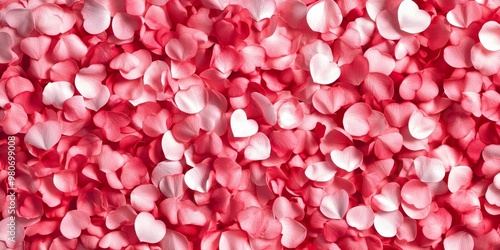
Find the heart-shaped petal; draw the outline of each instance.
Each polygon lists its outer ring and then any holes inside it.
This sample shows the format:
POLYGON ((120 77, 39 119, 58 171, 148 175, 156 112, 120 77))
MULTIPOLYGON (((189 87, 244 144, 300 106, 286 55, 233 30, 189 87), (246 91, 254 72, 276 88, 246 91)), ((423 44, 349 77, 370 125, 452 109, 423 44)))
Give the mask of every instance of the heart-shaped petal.
POLYGON ((444 49, 444 60, 451 66, 455 68, 467 68, 472 66, 471 55, 471 50, 476 42, 472 39, 468 37, 464 37, 459 44, 454 46, 452 44, 444 49))
POLYGON ((496 74, 500 71, 500 51, 490 51, 483 47, 481 43, 478 43, 472 47, 471 52, 471 59, 473 67, 484 75, 489 76, 496 74))
POLYGON ((74 88, 72 84, 68 82, 62 81, 57 82, 49 82, 45 87, 42 94, 43 96, 43 103, 47 105, 52 105, 62 110, 64 101, 70 98, 74 95, 74 88))
POLYGON ((59 123, 55 121, 46 121, 48 122, 38 123, 34 124, 27 132, 24 138, 25 142, 35 147, 40 149, 47 150, 51 148, 58 143, 61 137, 61 128, 59 123))
POLYGON ((470 167, 466 166, 454 166, 456 167, 452 167, 449 173, 447 185, 448 185, 448 189, 453 193, 457 192, 457 191, 462 188, 466 188, 471 184, 472 176, 473 178, 473 173, 470 167))
POLYGON ((140 17, 135 16, 125 13, 117 13, 113 18, 111 26, 112 26, 113 33, 116 37, 117 38, 121 40, 126 40, 134 37, 135 32, 139 30, 142 26, 142 21, 140 17))
POLYGON ((341 71, 339 67, 336 62, 331 62, 328 57, 322 54, 315 54, 311 59, 310 64, 310 68, 311 74, 313 81, 319 84, 328 84, 332 83, 337 80, 340 76, 341 71))
POLYGON ((48 52, 51 41, 50 37, 45 36, 41 35, 43 36, 32 37, 28 37, 22 40, 20 44, 20 47, 22 51, 30 57, 36 60, 39 60, 48 52))
POLYGON ((91 34, 98 34, 105 31, 109 26, 111 22, 111 15, 110 11, 105 8, 105 7, 94 0, 85 1, 82 11, 82 15, 84 20, 83 24, 84 30, 91 34))
POLYGON ((401 2, 398 8, 398 19, 399 25, 401 30, 413 34, 417 34, 425 30, 429 26, 431 22, 431 18, 429 14, 425 11, 419 9, 417 4, 411 0, 405 0, 401 2))
POLYGON ((81 231, 87 228, 91 223, 90 217, 86 213, 76 210, 71 210, 66 213, 62 219, 60 226, 60 230, 63 236, 69 239, 73 239, 77 238, 81 235, 81 231))
POLYGON ((174 137, 172 133, 172 131, 168 131, 163 135, 162 140, 162 149, 166 159, 171 160, 180 160, 183 156, 186 149, 186 146, 182 143, 178 142, 174 137))
POLYGON ((106 77, 106 69, 104 65, 100 64, 93 64, 86 68, 82 68, 75 76, 75 86, 78 91, 83 97, 88 98, 92 98, 96 97, 101 89, 102 82, 106 77))
POLYGON ((498 42, 500 39, 500 25, 498 22, 494 21, 489 21, 484 24, 479 32, 479 39, 484 48, 491 51, 496 51, 500 50, 500 45, 498 42))
POLYGON ((208 92, 204 86, 194 85, 185 90, 181 90, 177 92, 174 98, 176 104, 179 109, 184 112, 190 114, 195 114, 199 112, 204 109, 207 104, 208 100, 208 92))
POLYGON ((323 182, 330 181, 335 175, 337 171, 327 162, 325 161, 321 161, 323 162, 318 162, 310 164, 306 169, 304 173, 310 180, 314 181, 323 182))
POLYGON ((326 33, 330 30, 339 27, 343 19, 342 13, 339 7, 335 1, 331 0, 323 0, 314 4, 309 10, 306 17, 307 23, 312 30, 318 32, 322 33, 326 33))
POLYGON ((130 202, 132 206, 136 211, 147 212, 152 210, 156 207, 155 202, 160 198, 160 192, 154 185, 150 184, 145 184, 135 187, 130 194, 130 202))
POLYGON ((295 248, 299 245, 305 240, 307 233, 307 229, 300 223, 292 219, 288 218, 282 218, 281 217, 280 222, 282 226, 281 235, 282 233, 281 243, 282 243, 284 247, 291 248, 295 248))
POLYGON ((330 154, 330 156, 333 162, 336 166, 349 172, 351 172, 360 167, 363 161, 363 153, 355 147, 353 146, 349 146, 347 147, 341 151, 342 150, 333 150, 330 154))
POLYGON ((444 178, 445 174, 445 169, 444 165, 441 160, 437 159, 429 158, 425 156, 418 156, 414 161, 414 165, 416 173, 419 178, 422 182, 439 182, 444 178))
POLYGON ((346 220, 349 225, 350 226, 355 228, 359 230, 365 230, 369 228, 373 225, 374 221, 375 215, 373 211, 370 207, 362 205, 351 208, 348 212, 347 211, 346 220))
POLYGON ((331 195, 324 196, 321 201, 320 208, 321 213, 328 218, 333 219, 342 219, 347 211, 349 200, 349 195, 345 190, 341 189, 331 195))
POLYGON ((346 132, 353 136, 362 136, 367 134, 370 130, 370 125, 368 119, 372 113, 372 109, 368 104, 364 103, 356 103, 348 108, 344 114, 343 121, 344 128, 346 132))
POLYGON ((415 110, 410 117, 408 124, 408 128, 410 133, 414 138, 419 139, 424 139, 430 136, 436 127, 437 123, 432 117, 428 117, 424 112, 420 110, 415 110))
POLYGON ((474 249, 475 244, 474 242, 474 238, 468 233, 463 231, 459 231, 455 233, 448 236, 444 239, 443 244, 445 250, 470 250, 474 249))
POLYGON ((403 216, 400 211, 396 210, 397 211, 389 212, 382 212, 382 211, 375 213, 374 220, 374 226, 377 232, 382 236, 388 238, 393 237, 396 235, 398 228, 402 225, 403 221, 403 216))
POLYGON ((194 57, 198 50, 198 43, 194 40, 192 36, 187 34, 181 34, 179 38, 174 38, 169 41, 165 46, 166 53, 171 59, 179 61, 185 61, 190 59, 194 57))
POLYGON ((467 2, 455 5, 455 8, 448 12, 446 16, 447 21, 452 25, 456 27, 463 28, 468 28, 470 24, 481 19, 482 15, 481 6, 477 2, 473 1, 467 1, 467 2))
POLYGON ((404 184, 401 190, 401 197, 403 201, 414 206, 418 209, 422 209, 428 207, 432 200, 432 194, 428 186, 424 183, 418 180, 412 179, 404 184))
POLYGON ((32 14, 35 21, 35 28, 40 32, 47 35, 52 36, 57 35, 61 33, 64 22, 64 10, 59 6, 55 4, 51 3, 42 4, 33 10, 32 14))
POLYGON ((160 242, 164 237, 166 233, 166 226, 164 222, 160 220, 156 220, 152 214, 147 212, 142 212, 137 215, 135 221, 134 226, 137 237, 140 242, 150 243, 154 244, 160 242))
POLYGON ((386 212, 390 212, 395 211, 399 208, 400 204, 401 195, 400 192, 400 188, 399 184, 395 183, 388 183, 382 188, 381 193, 373 196, 372 199, 372 204, 376 206, 379 209, 386 212))
POLYGON ((260 132, 257 132, 256 134, 251 137, 250 138, 248 146, 245 149, 244 154, 246 159, 251 160, 256 160, 254 161, 267 159, 270 157, 271 149, 271 144, 269 138, 264 134, 260 132))
POLYGON ((269 18, 274 14, 276 6, 275 0, 257 0, 253 1, 243 1, 241 2, 243 7, 247 9, 250 13, 250 14, 255 21, 260 21, 266 18, 269 18))
POLYGON ((238 138, 249 137, 255 135, 258 131, 259 127, 256 121, 251 119, 247 119, 247 116, 244 110, 240 109, 237 109, 232 113, 230 121, 231 129, 234 137, 238 138))
POLYGON ((27 36, 33 31, 34 27, 34 21, 32 13, 30 9, 24 9, 20 8, 18 9, 13 9, 7 12, 5 16, 5 20, 7 24, 11 27, 16 29, 18 33, 22 36, 27 36))
POLYGON ((213 178, 213 173, 211 170, 212 168, 206 164, 198 164, 191 169, 187 171, 184 177, 184 180, 189 189, 203 193, 207 193, 210 188, 212 184, 213 178))
POLYGON ((256 105, 260 110, 262 113, 265 120, 271 125, 272 125, 276 124, 277 120, 277 116, 272 104, 268 98, 261 94, 257 92, 252 92, 251 97, 254 101, 256 105))
POLYGON ((136 211, 129 205, 119 206, 115 211, 110 211, 106 217, 106 219, 105 223, 107 228, 113 230, 127 223, 133 223, 137 215, 136 211))

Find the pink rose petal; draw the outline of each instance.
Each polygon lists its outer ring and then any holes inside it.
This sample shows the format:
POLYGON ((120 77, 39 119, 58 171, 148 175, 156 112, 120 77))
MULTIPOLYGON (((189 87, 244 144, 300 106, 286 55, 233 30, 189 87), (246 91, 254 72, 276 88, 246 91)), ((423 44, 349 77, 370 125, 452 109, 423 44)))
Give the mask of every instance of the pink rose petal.
POLYGON ((142 212, 137 215, 134 224, 135 232, 140 242, 153 243, 159 243, 166 234, 166 227, 163 221, 159 220, 155 220, 154 216, 147 212, 142 212))

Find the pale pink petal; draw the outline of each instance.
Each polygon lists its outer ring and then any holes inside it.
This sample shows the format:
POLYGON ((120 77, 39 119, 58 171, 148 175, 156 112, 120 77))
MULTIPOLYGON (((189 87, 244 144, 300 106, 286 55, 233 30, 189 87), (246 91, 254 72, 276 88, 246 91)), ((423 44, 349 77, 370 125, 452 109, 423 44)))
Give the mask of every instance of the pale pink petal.
POLYGON ((195 85, 185 90, 178 91, 175 96, 175 102, 178 108, 182 111, 189 114, 194 114, 199 112, 204 109, 207 104, 208 100, 208 93, 206 89, 202 86, 195 85))
POLYGON ((230 1, 231 0, 203 0, 201 1, 204 6, 211 9, 223 10, 229 5, 230 1))
POLYGON ((211 170, 212 168, 206 164, 198 164, 191 169, 186 172, 184 177, 184 181, 189 189, 204 193, 208 192, 208 191, 212 185, 212 182, 214 178, 213 173, 211 170))
POLYGON ((9 11, 5 14, 5 22, 11 27, 17 30, 18 33, 22 36, 27 36, 33 31, 34 27, 34 21, 32 13, 30 9, 25 9, 20 8, 16 9, 13 9, 9 11))
POLYGON ((59 123, 55 121, 46 121, 48 122, 38 123, 34 124, 27 132, 24 138, 25 142, 35 147, 40 149, 47 150, 51 148, 58 143, 61 137, 61 128, 59 123))
POLYGON ((187 188, 187 187, 184 182, 184 175, 182 174, 177 174, 175 175, 168 175, 161 179, 158 185, 158 187, 164 195, 168 198, 176 198, 180 200, 183 196, 187 188))
POLYGON ((49 37, 45 36, 41 35, 43 36, 32 37, 28 37, 22 40, 20 44, 20 47, 23 52, 32 58, 36 60, 40 59, 46 54, 49 49, 50 43, 51 41, 49 37))
POLYGON ((63 23, 64 10, 57 5, 51 3, 47 3, 41 5, 34 10, 32 14, 35 21, 35 28, 42 33, 50 36, 54 36, 60 34, 62 29, 63 23))
POLYGON ((488 202, 489 203, 493 205, 500 206, 500 189, 498 188, 492 183, 488 187, 485 194, 485 197, 488 202))
POLYGON ((247 147, 245 148, 244 153, 246 159, 251 160, 264 160, 269 158, 271 153, 271 144, 269 138, 264 134, 260 132, 257 132, 256 134, 250 137, 249 143, 247 147))
POLYGON ((135 218, 137 215, 136 211, 129 205, 119 206, 116 210, 108 212, 105 222, 107 228, 113 230, 118 228, 125 224, 130 224, 134 222, 135 218))
POLYGON ((374 220, 374 226, 377 232, 382 236, 388 238, 393 237, 396 235, 398 228, 402 225, 403 221, 403 216, 400 211, 394 211, 392 212, 379 212, 375 213, 374 220))
POLYGON ((100 110, 108 101, 110 97, 110 93, 109 88, 103 85, 98 92, 98 95, 91 99, 88 99, 84 100, 85 106, 87 108, 91 110, 96 111, 100 110))
POLYGON ((384 9, 376 17, 376 25, 379 32, 382 37, 386 39, 392 40, 396 40, 400 39, 404 32, 400 30, 396 14, 384 9))
POLYGON ((404 184, 401 190, 401 196, 402 200, 409 204, 414 205, 416 208, 421 209, 428 207, 432 200, 432 195, 430 190, 428 186, 424 183, 417 180, 410 180, 404 184))
POLYGON ((134 224, 135 232, 140 242, 153 243, 158 243, 163 239, 166 234, 166 227, 164 222, 160 220, 156 220, 154 216, 150 213, 146 212, 142 212, 137 215, 134 224))
POLYGON ((304 212, 301 206, 297 203, 293 203, 289 201, 286 197, 279 197, 274 200, 272 208, 274 216, 278 219, 285 218, 283 217, 294 219, 299 219, 303 218, 304 214, 304 212))
POLYGON ((345 190, 341 189, 331 195, 324 196, 321 201, 320 208, 321 213, 328 218, 333 219, 342 219, 347 211, 349 200, 349 195, 345 190))
POLYGON ((491 51, 496 51, 500 50, 500 44, 499 46, 498 42, 500 39, 500 25, 498 22, 494 21, 489 21, 484 24, 479 32, 479 39, 484 48, 491 51))
POLYGON ((198 43, 194 40, 192 36, 187 34, 185 35, 181 34, 179 38, 173 38, 165 45, 165 49, 166 53, 171 59, 179 61, 184 61, 188 60, 192 58, 196 55, 198 48, 198 43))
POLYGON ((450 45, 444 49, 444 60, 451 66, 457 68, 467 68, 472 66, 471 55, 471 50, 475 43, 475 41, 468 37, 464 37, 458 45, 450 45))
POLYGON ((417 235, 417 222, 413 219, 408 217, 404 217, 402 225, 398 228, 397 233, 396 235, 398 239, 403 240, 410 242, 414 240, 416 240, 415 239, 417 235))
POLYGON ((420 33, 429 27, 431 22, 431 18, 429 14, 424 10, 420 10, 417 4, 411 0, 402 1, 398 8, 398 20, 400 28, 403 31, 414 34, 420 33))
POLYGON ((333 150, 330 154, 331 159, 334 164, 338 167, 347 171, 347 172, 351 172, 360 167, 363 161, 363 153, 353 146, 349 146, 342 150, 333 150))
POLYGON ((350 226, 355 228, 359 230, 365 230, 369 228, 373 225, 375 215, 373 211, 370 207, 361 205, 352 208, 348 211, 346 216, 346 220, 349 225, 350 226))
POLYGON ((328 163, 328 162, 324 161, 323 162, 319 162, 313 163, 307 166, 304 173, 307 177, 308 178, 313 181, 324 182, 332 180, 335 175, 337 171, 328 163))
POLYGON ((135 187, 130 194, 130 202, 132 206, 136 211, 145 212, 152 211, 155 207, 155 202, 160 198, 160 192, 154 185, 150 184, 146 184, 135 187))
POLYGON ((419 178, 422 182, 439 182, 444 178, 445 174, 445 168, 443 163, 438 159, 429 158, 425 156, 418 156, 414 161, 414 165, 416 173, 419 178))
POLYGON ((255 135, 258 131, 259 127, 256 121, 251 119, 247 119, 247 116, 245 111, 241 109, 237 109, 232 113, 230 121, 232 133, 233 133, 234 137, 240 138, 245 137, 249 137, 255 135))
POLYGON ((322 84, 328 84, 332 83, 337 80, 340 76, 341 72, 339 66, 334 62, 329 61, 328 57, 324 55, 320 54, 316 54, 311 58, 310 65, 310 69, 312 78, 315 83, 322 84))
POLYGON ((52 105, 57 108, 62 109, 63 103, 74 95, 74 88, 72 84, 64 81, 58 82, 49 82, 45 87, 43 91, 43 103, 47 105, 52 105))
POLYGON ((316 3, 308 10, 307 15, 307 22, 310 28, 314 31, 322 33, 326 33, 333 29, 337 28, 342 23, 343 17, 340 9, 336 2, 332 0, 323 0, 316 3))
POLYGON ((253 1, 241 1, 242 7, 247 8, 250 13, 250 14, 255 21, 260 21, 266 18, 270 18, 274 13, 275 12, 276 4, 274 0, 257 0, 253 1))
POLYGON ((76 190, 78 181, 76 172, 72 170, 63 170, 54 174, 54 186, 59 190, 63 192, 71 192, 75 190, 76 190))
POLYGON ((486 49, 479 43, 478 43, 472 47, 471 52, 471 59, 473 67, 484 75, 489 76, 493 75, 499 72, 500 68, 500 51, 490 51, 486 49))
POLYGON ((268 123, 272 125, 276 124, 277 120, 277 117, 274 109, 270 100, 263 95, 257 92, 253 92, 251 95, 252 99, 256 102, 255 103, 262 113, 264 118, 268 123))
POLYGON ((470 24, 481 19, 482 15, 481 6, 477 2, 473 1, 468 1, 463 3, 457 4, 452 10, 447 13, 446 18, 448 22, 452 25, 456 27, 462 28, 466 28, 470 26, 470 24))
POLYGON ((153 185, 158 186, 160 181, 166 176, 169 175, 174 175, 181 174, 182 172, 182 165, 177 161, 162 161, 157 164, 154 168, 151 174, 151 181, 153 185))
POLYGON ((82 68, 75 76, 75 86, 78 91, 83 97, 88 98, 92 98, 96 97, 101 89, 102 82, 106 77, 106 69, 104 65, 98 64, 93 64, 86 68, 82 68))
POLYGON ((371 115, 372 111, 369 105, 362 103, 357 103, 346 109, 348 110, 344 113, 343 122, 344 128, 349 135, 357 136, 361 136, 365 135, 369 132, 370 128, 369 124, 367 120, 370 115, 371 115))
POLYGON ((186 151, 186 147, 184 144, 177 141, 172 134, 172 131, 166 131, 162 138, 162 150, 166 159, 168 160, 172 160, 174 161, 182 159, 185 149, 186 151))
POLYGON ((450 192, 454 193, 456 192, 461 188, 466 188, 470 185, 473 175, 473 173, 470 167, 466 166, 455 166, 457 167, 452 167, 449 173, 448 180, 447 184, 450 191, 450 192))
POLYGON ((54 47, 52 54, 53 58, 58 61, 63 61, 70 58, 78 61, 84 57, 88 53, 88 49, 84 42, 75 34, 63 34, 60 38, 56 45, 54 47))
POLYGON ((126 40, 132 38, 133 38, 135 32, 139 30, 140 29, 142 25, 142 21, 140 17, 130 15, 126 13, 117 13, 113 18, 112 23, 112 27, 113 33, 118 39, 122 40, 126 40))
POLYGON ((381 210, 386 212, 390 212, 394 211, 398 209, 400 205, 401 194, 400 185, 396 183, 387 183, 382 189, 380 193, 381 194, 374 195, 372 198, 372 205, 375 205, 375 207, 381 210))
POLYGON ((468 233, 461 231, 460 231, 446 237, 443 242, 444 248, 446 250, 470 250, 474 249, 474 241, 472 236, 468 233))
POLYGON ((98 34, 105 31, 109 26, 111 22, 111 13, 102 5, 94 0, 85 1, 82 11, 82 15, 84 20, 83 24, 84 30, 91 34, 98 34))
POLYGON ((174 230, 167 229, 166 232, 165 236, 161 241, 159 244, 162 249, 171 249, 188 250, 189 248, 189 242, 187 238, 182 234, 174 230))
POLYGON ((284 102, 280 102, 275 105, 278 106, 277 113, 277 121, 280 127, 284 129, 292 129, 296 128, 302 124, 304 117, 304 113, 298 102, 293 99, 284 102))
POLYGON ((27 123, 28 121, 28 116, 22 106, 18 104, 14 103, 9 103, 4 106, 2 111, 0 111, 0 118, 1 116, 0 124, 2 128, 3 132, 9 135, 14 135, 20 132, 27 123))
POLYGON ((112 231, 103 236, 99 242, 99 247, 103 248, 120 249, 125 247, 129 245, 129 241, 128 237, 126 233, 121 231, 112 231))
POLYGON ((280 221, 282 228, 281 232, 282 234, 281 243, 282 243, 284 247, 290 248, 294 248, 301 244, 305 239, 307 234, 307 229, 300 223, 292 219, 288 218, 281 218, 280 221))
POLYGON ((394 69, 395 67, 395 62, 394 58, 390 55, 375 48, 369 48, 364 54, 369 63, 369 72, 377 72, 389 76, 394 69))
POLYGON ((424 139, 430 136, 436 127, 437 123, 432 117, 427 116, 424 112, 420 110, 415 110, 410 117, 408 124, 408 128, 411 135, 416 139, 424 139))
POLYGON ((251 249, 248 241, 248 238, 244 232, 240 231, 223 231, 220 236, 220 240, 218 246, 220 250, 249 250, 251 249))
POLYGON ((62 233, 65 238, 71 239, 78 238, 80 235, 82 230, 86 229, 91 223, 90 218, 86 213, 76 210, 72 210, 67 212, 64 216, 61 221, 60 228, 62 233))

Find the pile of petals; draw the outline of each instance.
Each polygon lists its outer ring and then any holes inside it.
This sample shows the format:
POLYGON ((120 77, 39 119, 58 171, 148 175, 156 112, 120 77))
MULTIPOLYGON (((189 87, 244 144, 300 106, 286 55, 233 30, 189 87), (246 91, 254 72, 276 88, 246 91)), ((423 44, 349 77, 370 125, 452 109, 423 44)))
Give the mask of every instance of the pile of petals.
POLYGON ((496 0, 126 0, 0 0, 0 126, 1 130, 0 193, 0 249, 210 249, 233 250, 260 249, 405 249, 488 250, 500 246, 500 2, 496 0), (9 240, 8 183, 7 136, 16 136, 16 241, 9 240))

